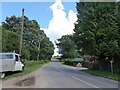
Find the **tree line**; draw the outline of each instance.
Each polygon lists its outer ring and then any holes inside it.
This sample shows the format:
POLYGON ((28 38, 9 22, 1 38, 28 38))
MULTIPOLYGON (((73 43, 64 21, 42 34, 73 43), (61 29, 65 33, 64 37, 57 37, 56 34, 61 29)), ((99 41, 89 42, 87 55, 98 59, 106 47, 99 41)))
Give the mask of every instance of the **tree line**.
MULTIPOLYGON (((22 51, 22 55, 21 55, 23 59, 31 60, 35 60, 50 59, 52 56, 54 52, 54 46, 53 44, 49 39, 44 32, 44 30, 41 30, 39 25, 37 21, 35 20, 29 20, 28 17, 24 16, 24 27, 23 36, 22 51)), ((21 17, 12 16, 10 17, 6 17, 6 19, 3 23, 2 21, 2 26, 0 31, 2 32, 2 52, 13 52, 15 50, 16 53, 19 53, 19 46, 20 38, 21 28, 22 22, 21 17)))
POLYGON ((120 2, 79 2, 76 7, 77 9, 78 14, 77 15, 78 19, 76 23, 75 22, 75 27, 73 35, 70 35, 62 36, 62 38, 58 39, 58 41, 57 45, 59 49, 59 53, 61 54, 63 58, 71 58, 78 57, 78 54, 74 54, 79 52, 79 56, 82 55, 86 55, 97 56, 99 60, 99 63, 101 63, 101 69, 105 69, 105 68, 111 59, 112 60, 113 60, 115 65, 117 66, 120 61, 120 27, 119 29, 120 23, 120 13, 119 15, 120 7, 120 2), (63 37, 67 37, 66 39, 63 37), (63 49, 66 48, 66 50, 63 49), (64 50, 63 52, 61 51, 64 50), (68 56, 69 54, 70 56, 68 56), (76 51, 78 52, 75 52, 76 51), (71 55, 70 54, 71 52, 71 55))

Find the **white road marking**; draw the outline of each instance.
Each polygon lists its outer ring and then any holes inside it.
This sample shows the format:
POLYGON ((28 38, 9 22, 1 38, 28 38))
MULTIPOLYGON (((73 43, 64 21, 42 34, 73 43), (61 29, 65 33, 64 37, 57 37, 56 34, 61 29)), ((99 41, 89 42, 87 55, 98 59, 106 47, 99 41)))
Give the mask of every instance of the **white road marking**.
POLYGON ((76 77, 73 76, 71 77, 82 82, 91 86, 95 88, 100 88, 96 86, 84 81, 76 77))

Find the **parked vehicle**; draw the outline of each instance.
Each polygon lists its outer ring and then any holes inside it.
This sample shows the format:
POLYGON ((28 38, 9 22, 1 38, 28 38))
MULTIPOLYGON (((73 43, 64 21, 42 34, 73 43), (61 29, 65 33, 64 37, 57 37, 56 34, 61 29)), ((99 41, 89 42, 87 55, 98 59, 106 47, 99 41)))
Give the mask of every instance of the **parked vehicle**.
POLYGON ((10 72, 19 71, 23 71, 24 69, 24 65, 21 61, 20 59, 20 55, 16 53, 0 53, 0 69, 1 67, 0 72, 0 77, 1 79, 5 77, 6 72, 10 72))

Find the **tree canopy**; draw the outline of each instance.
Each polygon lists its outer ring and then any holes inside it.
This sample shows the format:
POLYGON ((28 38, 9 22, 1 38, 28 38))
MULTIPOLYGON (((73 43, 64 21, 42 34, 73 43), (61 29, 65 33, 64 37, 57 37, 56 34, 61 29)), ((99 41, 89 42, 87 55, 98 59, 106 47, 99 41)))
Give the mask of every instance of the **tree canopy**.
POLYGON ((62 36, 59 40, 58 38, 58 43, 56 43, 56 44, 59 49, 59 54, 63 55, 62 56, 62 58, 74 58, 79 56, 78 52, 77 51, 77 47, 74 42, 74 40, 73 42, 70 35, 64 35, 66 36, 62 36))
MULTIPOLYGON (((28 17, 24 16, 24 24, 23 39, 22 56, 22 57, 26 59, 37 60, 37 56, 39 60, 40 59, 47 59, 51 58, 54 52, 54 46, 53 44, 46 35, 43 30, 40 30, 40 27, 37 21, 35 20, 29 20, 28 17)), ((12 17, 7 17, 5 21, 6 22, 2 22, 2 42, 3 46, 2 51, 5 52, 12 52, 14 49, 18 54, 19 52, 19 43, 20 39, 21 27, 22 22, 21 17, 11 16, 12 17)))
POLYGON ((82 50, 81 53, 86 54, 98 56, 102 56, 109 57, 119 56, 120 54, 119 42, 120 38, 120 34, 118 26, 118 19, 117 21, 118 13, 118 3, 112 2, 96 2, 92 3, 88 2, 79 2, 81 3, 77 3, 78 19, 77 24, 75 26, 74 32, 75 32, 73 36, 74 36, 75 43, 79 47, 77 48, 82 50))

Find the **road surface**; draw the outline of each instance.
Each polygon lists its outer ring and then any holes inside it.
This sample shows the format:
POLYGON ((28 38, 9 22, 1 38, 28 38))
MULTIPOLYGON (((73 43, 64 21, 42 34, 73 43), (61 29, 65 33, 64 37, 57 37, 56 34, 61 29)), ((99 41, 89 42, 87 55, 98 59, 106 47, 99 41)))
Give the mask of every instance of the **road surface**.
MULTIPOLYGON (((54 60, 52 62, 44 66, 38 70, 34 73, 35 77, 35 84, 30 86, 25 86, 28 88, 32 88, 30 87, 35 88, 118 88, 118 82, 113 80, 107 79, 100 77, 88 74, 84 72, 80 71, 77 69, 69 66, 61 65, 58 61, 54 60)), ((3 86, 5 89, 7 82, 8 81, 3 82, 4 85, 3 86)), ((14 83, 17 82, 11 79, 14 83)), ((9 84, 8 86, 7 84, 7 88, 9 88, 9 84)), ((10 87, 13 88, 11 85, 10 87)), ((16 89, 15 85, 14 86, 16 89)), ((10 82, 9 80, 8 82, 10 82)))

